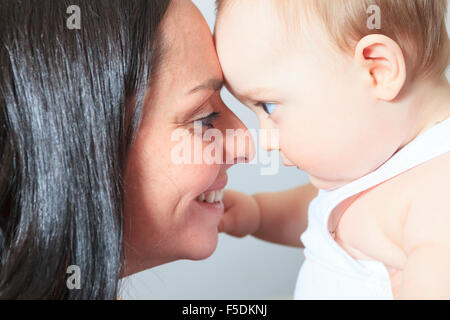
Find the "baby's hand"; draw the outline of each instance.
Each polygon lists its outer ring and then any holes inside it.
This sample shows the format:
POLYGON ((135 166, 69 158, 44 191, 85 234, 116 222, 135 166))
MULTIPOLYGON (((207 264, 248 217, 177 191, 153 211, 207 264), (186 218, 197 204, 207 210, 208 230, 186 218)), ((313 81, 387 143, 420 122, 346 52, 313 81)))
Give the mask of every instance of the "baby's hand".
POLYGON ((218 229, 219 232, 223 232, 236 237, 243 237, 254 233, 258 231, 260 224, 260 211, 257 202, 252 196, 239 192, 231 190, 225 190, 223 201, 225 208, 225 212, 223 217, 219 224, 218 229))

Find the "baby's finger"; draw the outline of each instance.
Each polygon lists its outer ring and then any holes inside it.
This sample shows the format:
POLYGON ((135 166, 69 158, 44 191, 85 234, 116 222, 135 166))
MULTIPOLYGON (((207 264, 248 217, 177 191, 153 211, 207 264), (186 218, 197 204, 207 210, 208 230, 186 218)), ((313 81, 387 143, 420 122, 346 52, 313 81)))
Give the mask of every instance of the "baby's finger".
POLYGON ((223 200, 222 200, 224 204, 224 209, 226 213, 234 204, 235 204, 236 200, 239 196, 239 192, 232 190, 227 190, 224 190, 223 200))
POLYGON ((229 233, 232 232, 233 227, 232 226, 233 222, 233 218, 231 216, 230 212, 225 212, 219 224, 218 229, 219 232, 229 233))
POLYGON ((241 238, 247 235, 248 234, 243 227, 244 226, 240 226, 237 217, 237 212, 234 212, 232 210, 225 212, 225 213, 219 225, 219 232, 224 232, 235 237, 237 237, 241 238))

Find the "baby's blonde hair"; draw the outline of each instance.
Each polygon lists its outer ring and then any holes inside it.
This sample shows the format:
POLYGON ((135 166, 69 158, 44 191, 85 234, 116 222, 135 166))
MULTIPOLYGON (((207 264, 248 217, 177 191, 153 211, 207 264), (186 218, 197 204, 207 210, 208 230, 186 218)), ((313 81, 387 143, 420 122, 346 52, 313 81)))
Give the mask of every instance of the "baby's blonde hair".
MULTIPOLYGON (((352 53, 357 43, 364 37, 370 34, 383 34, 396 41, 403 50, 410 77, 420 76, 427 77, 443 77, 449 63, 450 45, 446 25, 447 0, 272 0, 281 13, 289 26, 296 28, 301 18, 305 18, 305 21, 312 21, 312 18, 319 18, 321 24, 337 47, 344 52, 352 53), (369 28, 367 23, 371 13, 367 11, 373 4, 379 7, 381 25, 379 29, 369 28)), ((219 14, 236 0, 216 0, 219 14)))

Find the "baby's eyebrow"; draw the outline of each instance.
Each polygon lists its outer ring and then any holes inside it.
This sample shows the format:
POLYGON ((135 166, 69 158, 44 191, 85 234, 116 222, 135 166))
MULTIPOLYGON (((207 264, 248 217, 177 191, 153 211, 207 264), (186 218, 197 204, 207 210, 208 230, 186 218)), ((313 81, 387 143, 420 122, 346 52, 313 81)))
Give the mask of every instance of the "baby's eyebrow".
POLYGON ((260 94, 262 93, 260 92, 267 91, 267 89, 261 88, 255 88, 257 89, 252 89, 245 92, 243 95, 248 97, 249 96, 254 96, 260 94))
POLYGON ((242 94, 238 92, 235 91, 225 77, 224 84, 225 88, 236 98, 244 104, 249 104, 247 103, 254 104, 260 102, 260 99, 257 97, 263 93, 265 93, 272 92, 273 91, 265 88, 259 88, 247 90, 246 92, 242 94))
POLYGON ((256 89, 251 89, 244 92, 241 96, 251 100, 256 101, 265 100, 258 97, 261 97, 264 93, 266 99, 267 97, 267 95, 273 91, 267 88, 254 88, 256 89))

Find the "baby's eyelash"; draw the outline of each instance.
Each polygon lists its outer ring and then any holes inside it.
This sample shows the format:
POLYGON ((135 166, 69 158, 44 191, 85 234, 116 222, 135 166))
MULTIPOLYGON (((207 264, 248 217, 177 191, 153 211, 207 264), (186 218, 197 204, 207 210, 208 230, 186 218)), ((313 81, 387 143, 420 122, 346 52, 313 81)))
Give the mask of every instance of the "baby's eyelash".
POLYGON ((255 104, 255 106, 260 107, 269 115, 271 115, 274 111, 276 104, 272 103, 263 102, 259 102, 255 104), (268 107, 269 106, 271 107, 268 107))

